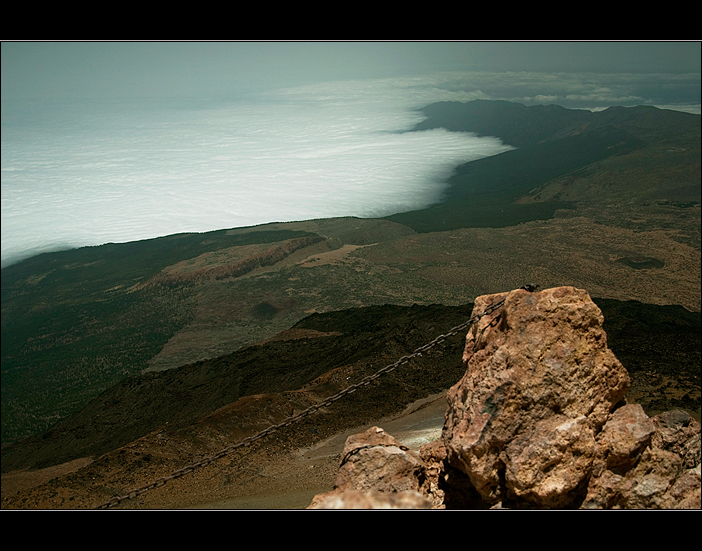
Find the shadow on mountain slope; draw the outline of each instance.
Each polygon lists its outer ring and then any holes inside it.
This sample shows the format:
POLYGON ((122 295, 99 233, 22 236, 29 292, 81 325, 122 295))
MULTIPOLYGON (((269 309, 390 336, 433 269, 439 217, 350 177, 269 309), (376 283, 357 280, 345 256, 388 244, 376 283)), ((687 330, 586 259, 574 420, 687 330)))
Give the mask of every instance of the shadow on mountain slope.
MULTIPOLYGON (((287 336, 308 335, 301 338, 271 340, 241 349, 235 353, 170 370, 129 378, 103 393, 80 412, 62 421, 45 433, 6 447, 3 451, 2 471, 46 467, 83 457, 104 454, 163 426, 176 431, 243 397, 301 390, 318 378, 336 373, 336 381, 326 390, 330 395, 391 363, 466 320, 472 311, 471 303, 457 308, 437 305, 404 307, 386 305, 310 315, 296 324, 287 336)), ((683 408, 700 419, 700 314, 680 307, 647 305, 639 302, 594 299, 604 314, 609 346, 632 375, 632 394, 651 414, 674 408, 683 408)), ((464 335, 457 335, 436 346, 431 352, 345 399, 334 423, 325 430, 330 433, 399 412, 409 403, 450 387, 462 376, 461 352, 464 335)))

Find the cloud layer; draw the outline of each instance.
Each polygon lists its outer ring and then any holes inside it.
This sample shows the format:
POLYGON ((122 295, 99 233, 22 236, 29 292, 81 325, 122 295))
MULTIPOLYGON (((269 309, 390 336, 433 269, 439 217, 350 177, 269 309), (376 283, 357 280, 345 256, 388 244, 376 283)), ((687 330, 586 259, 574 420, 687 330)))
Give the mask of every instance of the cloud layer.
MULTIPOLYGON (((30 123, 13 118, 2 129, 2 263, 31 251, 134 240, 187 231, 203 231, 264 223, 349 215, 371 217, 417 208, 439 200, 446 180, 457 164, 508 149, 497 139, 444 131, 406 132, 421 118, 414 109, 424 103, 425 87, 410 87, 387 81, 360 81, 282 90, 225 103, 209 101, 63 103, 48 110, 34 105, 30 123)), ((440 97, 454 97, 448 91, 440 97)))
POLYGON ((649 105, 677 109, 700 114, 700 73, 667 74, 663 73, 610 73, 524 72, 456 72, 437 75, 436 80, 437 86, 455 92, 482 92, 486 99, 501 99, 527 104, 556 104, 567 108, 594 109, 604 108, 614 105, 630 106, 637 105, 649 105))
POLYGON ((700 74, 613 74, 447 72, 430 75, 329 82, 216 99, 138 99, 75 101, 2 102, 2 264, 45 250, 149 238, 168 234, 254 225, 269 222, 343 216, 373 217, 419 208, 440 200, 447 179, 456 165, 506 150, 499 140, 443 131, 406 132, 422 119, 416 110, 432 102, 448 100, 503 99, 529 104, 555 103, 566 107, 599 109, 611 105, 659 105, 699 113, 700 74))

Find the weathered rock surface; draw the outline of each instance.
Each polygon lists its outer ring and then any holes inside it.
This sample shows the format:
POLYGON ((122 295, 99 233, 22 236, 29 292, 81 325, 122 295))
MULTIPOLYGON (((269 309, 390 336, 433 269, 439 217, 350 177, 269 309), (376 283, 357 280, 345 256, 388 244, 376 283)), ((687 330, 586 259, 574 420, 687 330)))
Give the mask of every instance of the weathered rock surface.
POLYGON ((385 492, 373 490, 361 491, 351 489, 339 492, 331 492, 320 497, 316 496, 313 502, 307 509, 431 509, 431 503, 423 496, 415 491, 385 492))
POLYGON ((472 326, 467 336, 463 359, 467 369, 465 375, 448 393, 449 406, 443 436, 447 449, 449 463, 467 474, 486 502, 497 503, 508 496, 544 506, 563 506, 568 504, 569 496, 586 478, 595 452, 595 435, 606 421, 609 414, 624 397, 629 387, 629 375, 606 345, 602 314, 585 291, 562 286, 535 294, 522 290, 480 297, 476 300, 475 311, 480 312, 504 298, 504 305, 472 326))
POLYGON ((334 491, 315 497, 309 508, 465 508, 470 507, 525 508, 700 508, 700 424, 683 411, 670 411, 649 419, 639 404, 627 404, 625 398, 630 382, 628 373, 607 346, 602 313, 584 290, 563 286, 534 293, 523 289, 477 298, 474 313, 481 313, 504 299, 504 304, 475 323, 467 334, 463 359, 467 372, 447 393, 448 406, 442 437, 414 453, 377 427, 347 440, 334 491))
POLYGON ((700 424, 683 411, 669 411, 649 419, 636 403, 622 407, 614 412, 598 438, 600 446, 597 458, 593 463, 591 476, 583 508, 619 508, 656 509, 701 508, 700 479, 700 424))
POLYGON ((352 508, 431 508, 432 503, 419 493, 421 473, 426 466, 418 455, 401 444, 379 427, 373 427, 362 433, 350 436, 345 443, 334 491, 316 496, 309 508, 333 509, 352 508))

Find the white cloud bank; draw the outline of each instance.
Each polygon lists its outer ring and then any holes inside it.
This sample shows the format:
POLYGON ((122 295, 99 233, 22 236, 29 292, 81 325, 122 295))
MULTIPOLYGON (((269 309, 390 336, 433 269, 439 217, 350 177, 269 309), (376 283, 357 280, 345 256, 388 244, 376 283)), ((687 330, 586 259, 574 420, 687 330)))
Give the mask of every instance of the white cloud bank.
POLYGON ((31 115, 5 117, 2 138, 2 265, 29 253, 58 248, 137 240, 181 232, 196 232, 282 221, 353 215, 369 218, 422 207, 439 200, 446 180, 458 164, 509 149, 497 139, 443 131, 405 132, 422 118, 414 109, 437 99, 469 99, 473 96, 440 91, 412 80, 374 80, 309 86, 249 97, 230 103, 199 101, 192 103, 65 103, 46 111, 44 106, 34 106, 31 115))
POLYGON ((570 108, 602 109, 610 105, 655 105, 699 114, 700 74, 615 74, 523 72, 445 72, 432 75, 333 82, 303 86, 239 97, 236 101, 194 100, 134 100, 63 103, 2 103, 2 265, 32 253, 59 248, 136 240, 181 232, 204 231, 282 221, 341 216, 373 217, 419 208, 439 200, 450 172, 459 164, 507 150, 500 140, 438 130, 418 133, 405 132, 422 118, 415 110, 433 102, 447 100, 502 99, 529 104, 555 103, 570 108))

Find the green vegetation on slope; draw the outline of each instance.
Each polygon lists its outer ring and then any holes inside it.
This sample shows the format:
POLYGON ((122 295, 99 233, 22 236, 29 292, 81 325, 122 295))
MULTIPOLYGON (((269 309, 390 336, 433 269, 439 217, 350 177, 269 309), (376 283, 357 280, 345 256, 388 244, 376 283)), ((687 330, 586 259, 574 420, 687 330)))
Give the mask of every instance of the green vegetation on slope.
POLYGON ((160 286, 129 293, 129 288, 177 262, 208 252, 234 246, 278 242, 311 234, 307 232, 283 230, 228 234, 227 229, 199 234, 183 234, 122 244, 109 244, 40 255, 2 269, 2 441, 15 440, 46 429, 60 418, 79 409, 98 394, 126 377, 140 373, 168 340, 190 320, 193 306, 189 286, 160 286))
MULTIPOLYGON (((279 242, 298 237, 323 235, 338 245, 345 243, 369 245, 379 241, 378 231, 401 234, 472 227, 501 227, 553 216, 555 210, 574 206, 564 200, 516 205, 515 200, 556 177, 576 173, 600 161, 617 155, 641 168, 641 158, 624 155, 638 148, 656 146, 672 152, 688 149, 684 175, 695 170, 688 158, 699 157, 699 117, 651 108, 612 108, 597 114, 551 106, 527 107, 509 102, 480 102, 435 104, 422 109, 428 117, 416 130, 444 127, 452 131, 469 131, 500 138, 517 149, 458 167, 450 182, 445 201, 430 208, 387 217, 395 223, 349 220, 341 226, 335 221, 302 222, 296 227, 313 230, 301 231, 242 228, 197 234, 182 234, 123 244, 110 244, 40 255, 2 269, 2 442, 38 433, 78 410, 104 390, 129 377, 140 373, 171 338, 189 324, 197 304, 193 286, 185 284, 161 285, 130 292, 135 284, 146 281, 167 266, 227 247, 279 242), (333 232, 343 227, 343 237, 333 232), (356 224, 355 235, 347 226, 356 224)), ((335 303, 367 304, 382 297, 423 300, 409 292, 405 272, 390 265, 376 266, 377 285, 369 286, 360 261, 352 271, 330 264, 324 273, 330 284, 324 293, 341 295, 335 303)), ((248 280, 226 296, 257 297, 260 315, 242 321, 240 326, 251 335, 258 332, 276 307, 267 300, 269 291, 285 300, 291 274, 284 273, 248 280)), ((307 312, 318 306, 319 282, 308 275, 307 268, 300 268, 294 273, 298 295, 308 300, 307 312)), ((661 159, 645 150, 647 162, 660 169, 661 159)), ((414 278, 415 283, 436 288, 435 279, 414 278)), ((695 188, 695 182, 688 177, 681 179, 681 189, 695 188)), ((663 194, 655 200, 677 199, 663 194)), ((210 295, 210 307, 220 296, 210 295)), ((467 292, 464 285, 458 293, 462 296, 467 292)), ((680 198, 689 202, 689 193, 680 198)), ((669 174, 668 164, 661 170, 669 174)))
POLYGON ((567 175, 610 157, 624 155, 648 146, 689 144, 699 137, 699 117, 651 108, 611 108, 599 113, 570 110, 555 106, 525 106, 513 103, 476 101, 463 104, 449 102, 430 105, 422 110, 429 118, 416 126, 415 131, 441 127, 454 131, 474 132, 479 135, 496 136, 517 149, 461 165, 449 180, 447 192, 441 202, 428 208, 388 216, 389 220, 403 224, 419 232, 443 231, 471 227, 506 227, 533 220, 551 218, 556 210, 574 208, 575 204, 567 201, 552 201, 517 205, 516 200, 549 181, 567 175))

